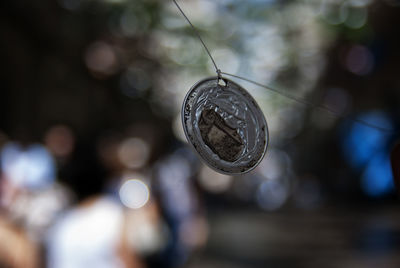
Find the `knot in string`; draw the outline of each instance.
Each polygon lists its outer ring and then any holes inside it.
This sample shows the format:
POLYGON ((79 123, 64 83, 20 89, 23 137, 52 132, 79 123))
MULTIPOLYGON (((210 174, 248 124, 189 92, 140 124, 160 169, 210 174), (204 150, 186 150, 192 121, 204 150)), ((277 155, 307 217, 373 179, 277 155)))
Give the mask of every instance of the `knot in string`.
POLYGON ((216 71, 218 79, 218 80, 222 79, 222 71, 219 69, 216 70, 216 71))

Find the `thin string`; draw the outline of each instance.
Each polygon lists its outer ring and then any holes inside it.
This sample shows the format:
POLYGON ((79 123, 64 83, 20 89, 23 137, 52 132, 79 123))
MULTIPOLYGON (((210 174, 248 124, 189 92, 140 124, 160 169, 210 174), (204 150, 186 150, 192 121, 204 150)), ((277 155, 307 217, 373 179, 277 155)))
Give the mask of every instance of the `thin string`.
POLYGON ((198 31, 191 22, 182 9, 176 1, 177 0, 172 0, 181 13, 189 24, 206 51, 212 62, 218 75, 218 79, 220 79, 222 74, 240 79, 258 86, 269 90, 287 98, 294 101, 310 107, 316 109, 320 109, 326 111, 339 118, 348 119, 360 124, 385 132, 393 133, 393 130, 385 128, 375 125, 363 120, 347 115, 343 115, 327 107, 322 105, 318 105, 303 99, 298 98, 291 95, 262 84, 246 78, 240 76, 227 73, 220 70, 217 65, 208 48, 205 43, 202 39, 198 31))
POLYGON ((221 71, 218 67, 208 48, 202 39, 198 31, 191 22, 182 9, 178 3, 174 0, 173 1, 174 3, 184 17, 191 27, 194 32, 195 33, 202 44, 207 53, 211 60, 214 66, 217 73, 218 77, 221 77, 221 71))
POLYGON ((360 124, 385 132, 393 133, 393 130, 391 129, 384 128, 380 126, 375 125, 363 120, 347 115, 343 115, 325 106, 321 105, 315 104, 306 100, 295 97, 286 93, 273 88, 262 84, 244 77, 239 76, 224 72, 220 72, 222 74, 236 78, 253 84, 263 88, 267 89, 284 97, 294 101, 310 107, 314 109, 318 109, 326 111, 339 118, 348 119, 360 124))

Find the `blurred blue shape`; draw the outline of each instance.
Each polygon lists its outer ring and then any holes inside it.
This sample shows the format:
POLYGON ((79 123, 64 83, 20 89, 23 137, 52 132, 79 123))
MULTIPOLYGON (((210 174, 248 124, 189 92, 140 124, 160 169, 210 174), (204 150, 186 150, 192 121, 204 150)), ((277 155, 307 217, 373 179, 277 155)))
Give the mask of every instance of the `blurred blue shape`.
MULTIPOLYGON (((351 167, 357 171, 362 173, 361 184, 362 189, 369 197, 381 197, 393 191, 394 187, 390 164, 389 151, 389 145, 391 138, 391 134, 356 122, 353 122, 344 132, 344 136, 342 136, 342 149, 344 157, 351 167)), ((359 119, 369 123, 375 125, 388 129, 392 129, 393 125, 388 115, 381 111, 371 111, 360 116, 359 119)))
MULTIPOLYGON (((354 122, 346 132, 345 136, 342 140, 342 148, 346 161, 350 164, 352 168, 359 170, 363 169, 370 159, 379 152, 385 150, 390 136, 389 134, 377 129, 355 122, 354 122)), ((383 128, 391 129, 392 125, 390 120, 386 114, 380 111, 371 111, 360 116, 357 118, 371 124, 379 126, 383 128)))
POLYGON ((6 144, 1 152, 1 158, 0 165, 6 179, 7 179, 17 186, 33 190, 48 186, 52 184, 55 178, 55 164, 52 156, 44 146, 39 144, 34 144, 27 147, 23 147, 17 143, 13 142, 6 144))
POLYGON ((394 190, 394 186, 389 155, 388 153, 382 152, 373 157, 369 162, 362 176, 361 185, 364 192, 368 195, 373 197, 377 197, 382 196, 391 192, 394 190))
POLYGON ((263 209, 269 211, 273 211, 278 209, 283 206, 287 199, 289 194, 289 190, 288 186, 281 180, 267 180, 260 184, 256 194, 256 199, 259 206, 263 209))

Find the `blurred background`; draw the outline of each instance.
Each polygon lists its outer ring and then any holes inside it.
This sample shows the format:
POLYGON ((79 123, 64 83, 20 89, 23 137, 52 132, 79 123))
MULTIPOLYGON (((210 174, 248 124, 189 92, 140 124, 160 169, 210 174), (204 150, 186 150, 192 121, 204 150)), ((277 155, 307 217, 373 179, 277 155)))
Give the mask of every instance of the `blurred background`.
POLYGON ((204 50, 172 2, 164 0, 13 0, 0 2, 0 170, 0 267, 219 267, 400 267, 400 215, 389 160, 390 152, 398 137, 400 114, 400 80, 398 63, 400 59, 400 2, 396 0, 219 0, 184 0, 178 1, 197 27, 222 71, 247 77, 292 95, 327 107, 340 115, 349 115, 393 131, 382 131, 335 116, 325 110, 313 109, 242 81, 237 81, 253 95, 265 114, 270 130, 268 152, 260 166, 249 174, 234 177, 218 174, 206 167, 186 143, 180 120, 180 108, 185 94, 196 81, 216 73, 204 50))

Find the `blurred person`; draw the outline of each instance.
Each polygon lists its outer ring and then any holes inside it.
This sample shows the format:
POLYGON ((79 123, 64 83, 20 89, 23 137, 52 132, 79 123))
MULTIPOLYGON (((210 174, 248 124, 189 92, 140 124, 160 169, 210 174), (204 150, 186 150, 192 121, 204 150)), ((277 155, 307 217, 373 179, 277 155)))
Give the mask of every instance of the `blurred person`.
POLYGON ((54 160, 48 150, 42 144, 30 144, 26 145, 18 142, 10 142, 5 144, 1 152, 1 169, 3 173, 3 178, 7 180, 16 187, 31 189, 40 189, 52 183, 55 178, 55 169, 54 160))
POLYGON ((91 141, 77 146, 68 165, 68 174, 65 178, 65 183, 71 187, 75 194, 77 203, 74 207, 64 213, 49 231, 47 238, 47 263, 49 268, 110 267, 144 267, 143 263, 136 254, 129 246, 126 237, 126 219, 120 203, 112 196, 104 194, 104 188, 107 182, 107 173, 104 167, 100 163, 95 146, 91 141))
POLYGON ((179 149, 158 163, 155 174, 156 179, 155 184, 157 190, 163 213, 170 230, 170 235, 167 247, 162 258, 163 262, 162 267, 178 267, 184 265, 189 259, 193 252, 205 245, 208 237, 208 227, 207 222, 204 216, 203 209, 196 189, 192 179, 194 174, 194 164, 197 163, 191 151, 184 149, 179 149))
POLYGON ((39 267, 38 251, 36 246, 27 236, 24 232, 5 219, 1 217, 0 218, 0 267, 9 268, 34 268, 39 267))
POLYGON ((160 262, 162 262, 159 257, 160 253, 165 250, 168 239, 168 230, 166 225, 161 216, 158 204, 151 198, 142 208, 136 209, 127 209, 126 212, 127 222, 126 233, 128 242, 130 247, 136 249, 134 250, 144 258, 149 267, 158 267, 162 266, 160 262))
POLYGON ((68 193, 65 188, 55 183, 56 173, 56 169, 53 157, 49 152, 42 144, 36 143, 8 142, 4 146, 0 154, 0 163, 2 174, 0 183, 1 199, 1 206, 9 218, 26 229, 30 237, 39 242, 42 240, 44 231, 47 229, 55 218, 58 212, 65 208, 69 202, 68 193))
POLYGON ((148 167, 148 162, 151 151, 152 140, 147 140, 140 135, 138 128, 135 128, 124 135, 114 132, 109 132, 100 139, 99 146, 99 155, 102 162, 108 171, 108 177, 106 185, 106 190, 109 195, 120 200, 125 207, 124 212, 126 220, 126 237, 129 248, 134 250, 150 267, 159 267, 156 263, 158 254, 165 248, 167 233, 165 224, 162 218, 158 204, 154 199, 151 191, 150 178, 148 167))

